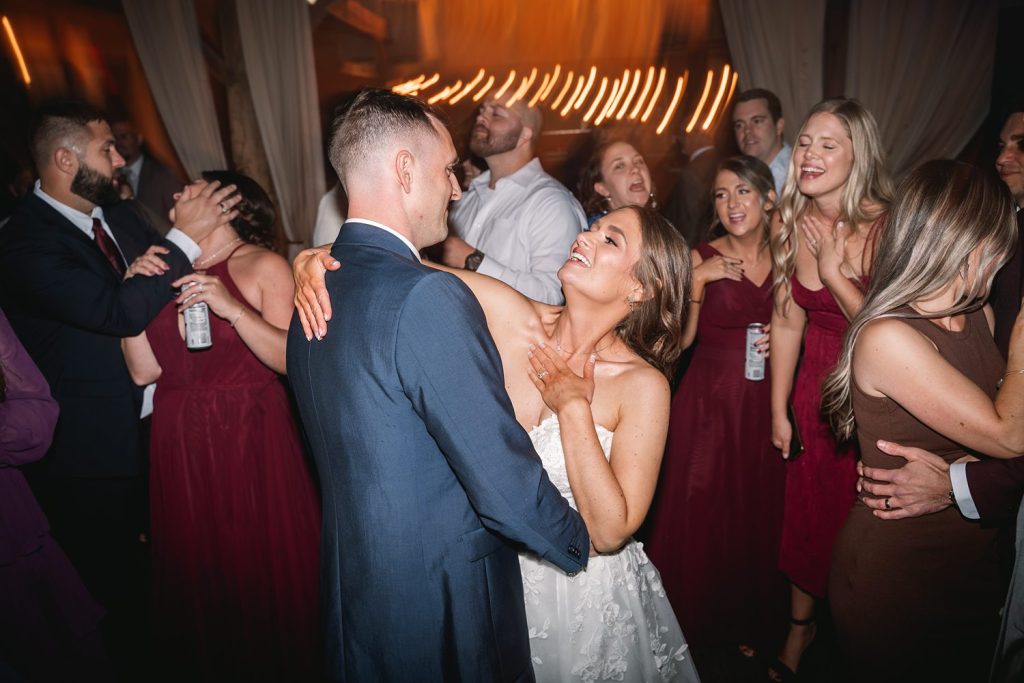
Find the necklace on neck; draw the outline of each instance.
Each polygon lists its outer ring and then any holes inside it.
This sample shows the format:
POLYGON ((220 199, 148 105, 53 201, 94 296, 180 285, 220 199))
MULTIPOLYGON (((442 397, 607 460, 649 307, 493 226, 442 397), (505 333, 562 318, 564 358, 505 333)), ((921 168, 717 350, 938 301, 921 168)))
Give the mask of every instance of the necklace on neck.
POLYGON ((204 259, 200 259, 193 262, 193 268, 198 269, 211 262, 228 248, 242 241, 242 237, 236 237, 235 239, 229 242, 217 250, 210 256, 204 259))
MULTIPOLYGON (((563 349, 559 339, 555 337, 554 342, 554 346, 559 353, 567 353, 569 358, 580 355, 585 355, 578 351, 568 351, 563 349)), ((594 349, 591 354, 596 355, 605 350, 607 350, 615 340, 614 334, 611 339, 602 347, 594 349)))

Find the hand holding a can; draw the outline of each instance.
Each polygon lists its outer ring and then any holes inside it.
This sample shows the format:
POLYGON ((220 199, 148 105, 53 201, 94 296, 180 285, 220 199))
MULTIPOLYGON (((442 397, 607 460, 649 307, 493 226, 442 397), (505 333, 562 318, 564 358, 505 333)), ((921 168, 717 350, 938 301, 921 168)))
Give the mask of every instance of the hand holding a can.
POLYGON ((186 275, 172 283, 172 287, 179 287, 193 283, 180 293, 176 300, 179 312, 198 303, 206 303, 214 314, 224 319, 230 320, 237 315, 242 305, 227 289, 219 277, 196 272, 186 275))

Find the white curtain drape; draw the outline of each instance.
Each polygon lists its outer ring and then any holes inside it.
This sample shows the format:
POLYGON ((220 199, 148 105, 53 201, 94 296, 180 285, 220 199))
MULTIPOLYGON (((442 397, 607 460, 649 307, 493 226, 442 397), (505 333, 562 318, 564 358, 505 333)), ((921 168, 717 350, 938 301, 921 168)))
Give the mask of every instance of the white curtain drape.
POLYGON ((888 153, 891 170, 898 175, 926 160, 956 156, 965 146, 988 114, 994 60, 999 0, 993 0, 854 0, 850 7, 849 41, 846 69, 846 95, 859 99, 875 115, 888 153))
POLYGON ((242 50, 256 117, 278 199, 282 225, 289 240, 307 245, 312 237, 318 202, 325 191, 321 129, 318 108, 318 98, 308 6, 306 0, 237 0, 237 11, 242 50))
POLYGON ((123 6, 132 37, 160 115, 177 154, 190 178, 198 178, 202 171, 226 168, 226 160, 213 102, 206 63, 203 57, 193 0, 123 0, 123 6))
POLYGON ((765 88, 775 93, 780 99, 786 124, 786 139, 791 141, 808 110, 822 98, 825 10, 826 0, 778 0, 771 2, 760 0, 719 0, 726 35, 734 66, 739 71, 740 89, 765 88))

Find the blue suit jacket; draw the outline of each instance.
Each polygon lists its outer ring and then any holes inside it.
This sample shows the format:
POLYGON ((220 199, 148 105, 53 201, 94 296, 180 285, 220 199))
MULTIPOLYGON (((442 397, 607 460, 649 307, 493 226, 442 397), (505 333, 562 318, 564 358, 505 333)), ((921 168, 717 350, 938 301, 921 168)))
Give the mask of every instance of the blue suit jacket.
POLYGON ((367 224, 349 223, 343 227, 332 252, 345 265, 326 279, 334 311, 330 332, 323 342, 307 342, 294 319, 288 338, 288 372, 319 472, 323 495, 322 579, 328 676, 341 681, 506 681, 533 680, 517 547, 523 545, 570 573, 585 567, 589 540, 583 523, 550 482, 526 434, 518 424, 504 386, 500 360, 476 297, 455 277, 419 264, 405 244, 389 233, 367 224))

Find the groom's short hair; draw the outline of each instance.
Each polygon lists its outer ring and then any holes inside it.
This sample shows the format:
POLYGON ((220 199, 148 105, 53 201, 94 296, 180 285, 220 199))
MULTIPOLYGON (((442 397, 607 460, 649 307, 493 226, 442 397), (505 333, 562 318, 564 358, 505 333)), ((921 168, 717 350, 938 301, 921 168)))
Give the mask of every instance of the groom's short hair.
POLYGON ((431 119, 442 120, 438 113, 430 106, 416 98, 381 89, 366 89, 357 96, 349 107, 338 115, 332 123, 329 150, 330 161, 344 186, 346 175, 396 139, 422 133, 437 137, 438 133, 431 119))

